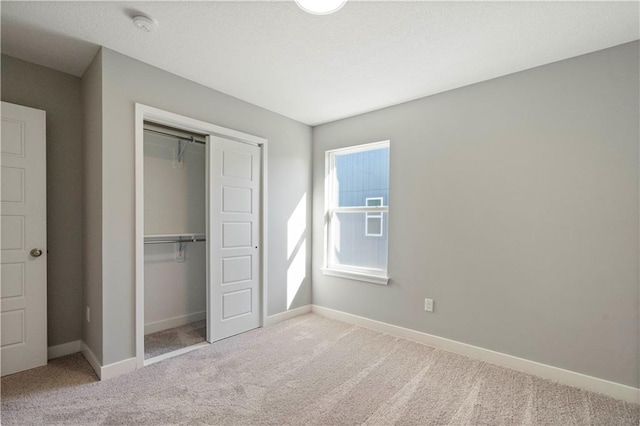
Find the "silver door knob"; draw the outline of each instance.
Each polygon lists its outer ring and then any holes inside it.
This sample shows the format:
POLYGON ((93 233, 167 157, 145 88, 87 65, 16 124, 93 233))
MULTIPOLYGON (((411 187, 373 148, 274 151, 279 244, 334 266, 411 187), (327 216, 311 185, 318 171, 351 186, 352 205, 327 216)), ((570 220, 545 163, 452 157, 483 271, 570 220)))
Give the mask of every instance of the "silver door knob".
POLYGON ((43 253, 41 249, 35 248, 30 251, 31 256, 36 257, 40 257, 42 254, 43 253))

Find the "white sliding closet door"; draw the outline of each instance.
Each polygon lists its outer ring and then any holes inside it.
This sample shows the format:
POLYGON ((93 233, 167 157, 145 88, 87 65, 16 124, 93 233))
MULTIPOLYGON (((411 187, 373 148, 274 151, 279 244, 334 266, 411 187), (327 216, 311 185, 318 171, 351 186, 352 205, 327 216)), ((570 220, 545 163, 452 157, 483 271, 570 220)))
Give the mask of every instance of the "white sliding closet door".
POLYGON ((215 341, 259 327, 261 315, 260 292, 260 247, 261 151, 260 147, 217 137, 210 137, 209 144, 210 165, 209 174, 210 205, 209 212, 209 269, 211 286, 208 321, 209 341, 215 341))

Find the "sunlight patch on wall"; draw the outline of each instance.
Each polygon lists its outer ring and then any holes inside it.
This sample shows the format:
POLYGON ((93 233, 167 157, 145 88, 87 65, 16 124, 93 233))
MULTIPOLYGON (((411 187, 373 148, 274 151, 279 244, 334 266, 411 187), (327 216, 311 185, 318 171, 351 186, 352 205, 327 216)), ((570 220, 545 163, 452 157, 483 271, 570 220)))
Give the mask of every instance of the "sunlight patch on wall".
POLYGON ((306 239, 302 239, 300 246, 295 256, 291 262, 287 272, 287 308, 289 310, 306 276, 306 239))
POLYGON ((306 194, 305 192, 290 217, 287 224, 287 259, 290 260, 294 252, 305 232, 306 228, 306 218, 307 214, 306 207, 306 194))

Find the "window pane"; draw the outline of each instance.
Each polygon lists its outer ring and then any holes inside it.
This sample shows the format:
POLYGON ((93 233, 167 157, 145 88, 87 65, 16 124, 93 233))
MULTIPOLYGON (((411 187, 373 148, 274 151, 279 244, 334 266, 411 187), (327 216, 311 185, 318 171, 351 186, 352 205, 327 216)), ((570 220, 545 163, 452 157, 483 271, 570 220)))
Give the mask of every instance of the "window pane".
MULTIPOLYGON (((366 198, 382 198, 382 205, 388 206, 389 176, 389 147, 346 154, 336 154, 334 159, 335 175, 335 199, 338 207, 366 206, 366 198)), ((370 205, 381 205, 372 200, 370 205)))
POLYGON ((383 204, 383 198, 381 197, 376 197, 374 198, 366 198, 366 206, 382 206, 383 204))
POLYGON ((388 213, 369 213, 369 227, 368 232, 372 233, 372 226, 378 225, 377 234, 381 230, 381 236, 367 236, 365 226, 367 218, 367 213, 335 213, 331 221, 332 239, 333 246, 330 253, 332 265, 349 266, 386 270, 387 260, 387 235, 388 213))
POLYGON ((366 219, 366 236, 382 236, 382 214, 367 214, 366 219))

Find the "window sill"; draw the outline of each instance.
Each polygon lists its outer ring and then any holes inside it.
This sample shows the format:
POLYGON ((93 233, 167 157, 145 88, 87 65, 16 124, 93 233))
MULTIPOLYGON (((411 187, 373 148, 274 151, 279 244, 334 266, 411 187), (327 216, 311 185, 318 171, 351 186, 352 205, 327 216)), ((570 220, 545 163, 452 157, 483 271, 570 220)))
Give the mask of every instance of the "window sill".
POLYGON ((323 268, 322 271, 324 275, 332 276, 349 279, 361 281, 381 285, 388 285, 390 278, 386 276, 370 274, 359 272, 350 271, 335 269, 323 268))

